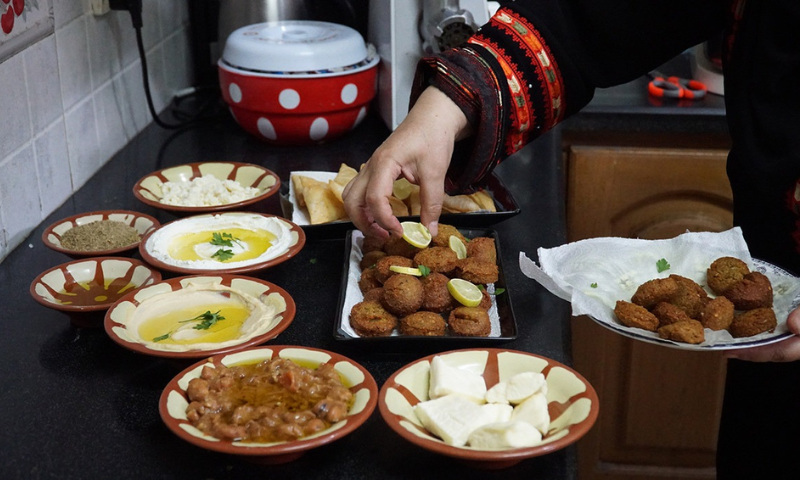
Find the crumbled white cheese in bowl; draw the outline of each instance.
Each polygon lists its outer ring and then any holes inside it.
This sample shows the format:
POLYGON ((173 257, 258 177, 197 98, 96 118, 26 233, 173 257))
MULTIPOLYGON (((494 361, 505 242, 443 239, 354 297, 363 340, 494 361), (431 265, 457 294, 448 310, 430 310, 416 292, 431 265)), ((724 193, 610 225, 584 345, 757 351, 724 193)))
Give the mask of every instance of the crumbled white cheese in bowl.
POLYGON ((220 180, 212 174, 206 174, 186 182, 167 181, 161 185, 163 195, 160 202, 168 205, 196 207, 201 206, 215 206, 241 202, 260 195, 259 189, 252 187, 244 187, 237 181, 228 179, 220 180))
POLYGON ((147 262, 159 268, 182 273, 216 272, 223 273, 239 273, 253 271, 271 266, 286 260, 301 250, 305 242, 305 235, 300 227, 280 217, 268 214, 241 212, 227 212, 218 214, 207 214, 188 217, 165 224, 148 236, 140 246, 140 252, 147 262))

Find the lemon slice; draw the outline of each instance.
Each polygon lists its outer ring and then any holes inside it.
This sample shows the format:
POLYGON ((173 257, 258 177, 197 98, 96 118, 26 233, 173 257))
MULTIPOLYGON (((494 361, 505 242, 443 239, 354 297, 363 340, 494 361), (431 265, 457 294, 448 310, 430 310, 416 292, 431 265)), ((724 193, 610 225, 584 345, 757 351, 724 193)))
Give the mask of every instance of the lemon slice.
POLYGON ((412 245, 418 248, 424 248, 428 246, 432 239, 430 232, 425 226, 418 222, 402 222, 401 225, 403 232, 402 238, 412 245))
POLYGON ((393 265, 389 267, 389 270, 398 273, 410 275, 420 277, 422 276, 422 272, 418 268, 398 266, 399 265, 393 265))
POLYGON ((450 249, 456 253, 458 259, 463 259, 467 257, 467 251, 465 246, 463 242, 455 235, 451 235, 448 240, 450 249))
POLYGON ((402 179, 395 180, 393 184, 393 195, 400 200, 404 200, 409 197, 409 196, 416 187, 404 178, 400 178, 402 179))
POLYGON ((470 307, 474 307, 479 305, 483 297, 481 290, 474 284, 468 281, 458 278, 454 278, 448 281, 447 286, 449 292, 457 301, 463 305, 470 307))

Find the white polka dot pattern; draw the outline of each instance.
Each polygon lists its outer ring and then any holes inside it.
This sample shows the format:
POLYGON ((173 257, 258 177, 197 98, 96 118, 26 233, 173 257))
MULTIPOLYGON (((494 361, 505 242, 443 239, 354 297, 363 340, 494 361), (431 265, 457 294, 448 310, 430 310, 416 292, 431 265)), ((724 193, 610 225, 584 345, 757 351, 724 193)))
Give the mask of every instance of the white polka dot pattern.
POLYGON ((300 103, 301 99, 299 94, 296 90, 290 89, 285 89, 280 92, 279 97, 279 102, 282 107, 289 110, 295 109, 300 103))
POLYGON ((242 99, 242 91, 240 87, 235 83, 230 83, 229 85, 228 92, 231 99, 234 103, 239 103, 242 99))
POLYGON ((277 140, 277 135, 273 125, 269 120, 263 117, 260 117, 257 122, 257 127, 259 132, 266 138, 270 140, 277 140))
POLYGON ((352 104, 356 100, 358 93, 358 87, 354 84, 351 83, 344 86, 341 91, 341 100, 346 104, 352 104))
POLYGON ((315 141, 323 139, 327 135, 329 128, 328 121, 321 117, 318 117, 312 122, 309 133, 310 138, 315 141))

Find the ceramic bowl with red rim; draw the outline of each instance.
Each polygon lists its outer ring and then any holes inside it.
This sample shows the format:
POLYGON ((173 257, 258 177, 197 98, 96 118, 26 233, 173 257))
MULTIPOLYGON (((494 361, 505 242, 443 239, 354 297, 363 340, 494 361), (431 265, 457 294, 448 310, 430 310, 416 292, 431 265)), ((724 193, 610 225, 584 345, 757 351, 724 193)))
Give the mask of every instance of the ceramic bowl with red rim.
POLYGON ((232 352, 263 343, 276 337, 290 325, 296 315, 296 305, 289 293, 275 284, 256 278, 231 275, 193 276, 172 278, 146 287, 123 297, 107 311, 104 321, 104 328, 113 341, 132 351, 165 358, 204 358, 215 354, 232 352))
POLYGON ((288 260, 300 252, 305 244, 306 237, 301 227, 276 215, 252 212, 224 212, 213 214, 195 215, 166 223, 144 238, 140 246, 140 254, 147 263, 160 269, 183 274, 216 273, 251 273, 268 268, 288 260))
POLYGON ((160 397, 159 410, 162 419, 170 430, 184 440, 201 448, 228 454, 245 456, 254 461, 269 464, 285 463, 296 459, 309 450, 342 438, 352 432, 365 422, 374 410, 377 400, 377 386, 372 376, 363 366, 337 353, 314 348, 293 346, 269 346, 247 349, 233 354, 217 355, 187 368, 170 381, 160 397), (188 420, 186 412, 189 402, 186 390, 191 380, 200 377, 203 368, 257 363, 276 358, 288 359, 303 367, 315 369, 322 364, 332 365, 345 386, 353 393, 353 400, 344 419, 317 433, 294 440, 264 443, 219 439, 201 431, 188 420))
POLYGON ((30 285, 30 293, 36 301, 47 307, 66 312, 88 312, 106 310, 126 294, 161 281, 161 274, 138 260, 125 257, 98 257, 71 261, 51 268, 38 275, 30 285))
POLYGON ((177 215, 190 215, 204 213, 239 210, 259 211, 266 200, 280 190, 280 179, 274 172, 259 165, 237 162, 197 162, 162 169, 142 177, 133 187, 134 196, 147 205, 171 212, 177 215))
POLYGON ((318 143, 334 139, 351 130, 365 118, 369 104, 376 94, 379 57, 372 46, 366 44, 358 32, 347 26, 325 22, 309 21, 284 21, 255 24, 240 28, 230 35, 218 64, 220 83, 223 96, 237 122, 247 131, 265 142, 282 145, 296 145, 318 143))
POLYGON ((449 351, 424 357, 403 367, 392 375, 382 386, 379 397, 379 411, 390 428, 407 440, 424 449, 461 460, 477 468, 497 469, 511 466, 525 459, 551 453, 572 444, 585 435, 595 422, 598 414, 598 397, 592 385, 579 374, 564 364, 541 356, 525 352, 490 348, 480 348, 449 351), (523 372, 537 372, 545 375, 547 388, 546 394, 547 408, 550 418, 549 427, 538 445, 516 448, 484 450, 471 447, 449 445, 425 428, 415 412, 414 406, 429 399, 429 387, 431 362, 435 356, 440 356, 447 365, 481 375, 488 389, 523 372))
MULTIPOLYGON (((135 250, 139 245, 142 237, 159 227, 161 223, 152 216, 139 212, 124 210, 101 210, 72 215, 56 222, 46 227, 42 235, 42 241, 48 248, 65 254, 73 258, 100 256, 112 256, 135 250), (64 245, 61 238, 70 230, 76 227, 84 226, 91 223, 108 221, 117 222, 133 228, 138 236, 133 242, 118 246, 108 246, 115 245, 113 238, 98 237, 96 232, 92 234, 95 238, 97 245, 91 245, 91 249, 82 249, 70 248, 70 244, 64 245)), ((103 228, 100 232, 106 232, 103 228)))

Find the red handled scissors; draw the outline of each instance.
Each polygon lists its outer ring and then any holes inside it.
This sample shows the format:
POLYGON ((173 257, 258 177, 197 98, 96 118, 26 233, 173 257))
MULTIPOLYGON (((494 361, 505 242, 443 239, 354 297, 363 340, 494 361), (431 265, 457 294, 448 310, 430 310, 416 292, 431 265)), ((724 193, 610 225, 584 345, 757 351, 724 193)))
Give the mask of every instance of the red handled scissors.
POLYGON ((706 85, 701 82, 694 80, 681 78, 674 76, 667 77, 656 71, 650 72, 650 74, 653 78, 648 85, 648 91, 650 95, 661 98, 690 99, 699 99, 704 97, 708 91, 706 85))

